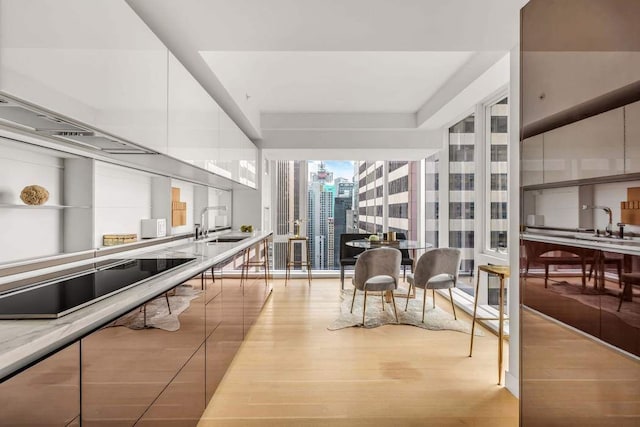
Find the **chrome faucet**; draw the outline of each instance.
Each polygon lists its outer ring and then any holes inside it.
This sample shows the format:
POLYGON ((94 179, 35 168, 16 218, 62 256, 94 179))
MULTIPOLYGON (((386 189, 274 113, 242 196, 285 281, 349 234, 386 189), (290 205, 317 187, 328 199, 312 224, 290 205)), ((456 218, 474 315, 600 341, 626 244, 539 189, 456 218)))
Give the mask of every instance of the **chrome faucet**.
POLYGON ((209 229, 208 218, 206 215, 208 211, 226 211, 228 206, 222 205, 218 206, 209 206, 204 208, 201 213, 201 223, 200 221, 201 229, 200 233, 204 239, 208 236, 209 229), (206 226, 204 225, 206 221, 206 226))
POLYGON ((604 210, 604 212, 608 214, 608 223, 605 229, 605 234, 608 238, 613 236, 613 232, 612 227, 613 227, 612 220, 612 212, 611 208, 604 206, 594 206, 582 205, 582 210, 591 209, 600 209, 604 210))

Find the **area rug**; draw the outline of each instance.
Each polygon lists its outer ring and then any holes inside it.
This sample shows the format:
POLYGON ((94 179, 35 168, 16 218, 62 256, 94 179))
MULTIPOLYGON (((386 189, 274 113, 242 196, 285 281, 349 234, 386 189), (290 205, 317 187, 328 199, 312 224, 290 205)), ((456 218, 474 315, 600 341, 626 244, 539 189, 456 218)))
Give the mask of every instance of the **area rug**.
MULTIPOLYGON (((397 306, 398 324, 415 326, 420 328, 432 330, 451 330, 471 334, 471 324, 461 320, 455 320, 453 315, 437 307, 433 308, 431 296, 427 296, 424 324, 422 320, 422 311, 423 291, 418 288, 416 298, 410 298, 407 311, 403 311, 407 300, 397 295, 406 295, 406 291, 399 291, 395 293, 397 306)), ((353 310, 350 314, 353 288, 342 291, 341 298, 340 316, 329 325, 328 329, 332 331, 350 327, 362 327, 362 313, 364 297, 364 292, 357 291, 353 310)), ((367 294, 367 305, 365 323, 365 328, 373 328, 385 325, 396 325, 392 304, 384 303, 384 312, 382 308, 382 299, 379 292, 367 294)), ((480 336, 484 335, 482 331, 476 328, 475 335, 480 336)))
POLYGON ((203 291, 194 289, 189 285, 181 285, 175 288, 175 293, 169 292, 169 302, 171 309, 171 314, 169 314, 166 300, 164 294, 147 303, 146 306, 146 326, 144 310, 137 309, 121 317, 106 327, 124 326, 134 330, 138 330, 148 328, 156 328, 171 332, 178 331, 180 327, 179 315, 187 309, 190 305, 190 301, 196 298, 203 291))

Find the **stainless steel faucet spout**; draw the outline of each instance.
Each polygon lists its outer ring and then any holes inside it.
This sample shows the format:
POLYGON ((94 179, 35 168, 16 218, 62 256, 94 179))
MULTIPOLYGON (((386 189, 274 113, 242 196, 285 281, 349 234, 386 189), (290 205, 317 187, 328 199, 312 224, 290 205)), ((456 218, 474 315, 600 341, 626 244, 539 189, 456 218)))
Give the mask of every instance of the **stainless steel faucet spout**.
POLYGON ((608 214, 608 223, 605 229, 605 232, 606 236, 611 236, 613 235, 613 231, 612 226, 613 228, 612 219, 612 209, 606 206, 596 206, 582 205, 582 210, 591 209, 601 209, 606 213, 608 214))
POLYGON ((228 206, 222 205, 217 206, 209 206, 204 208, 201 212, 201 231, 202 237, 207 237, 209 230, 209 225, 208 216, 206 216, 208 211, 226 211, 228 206))

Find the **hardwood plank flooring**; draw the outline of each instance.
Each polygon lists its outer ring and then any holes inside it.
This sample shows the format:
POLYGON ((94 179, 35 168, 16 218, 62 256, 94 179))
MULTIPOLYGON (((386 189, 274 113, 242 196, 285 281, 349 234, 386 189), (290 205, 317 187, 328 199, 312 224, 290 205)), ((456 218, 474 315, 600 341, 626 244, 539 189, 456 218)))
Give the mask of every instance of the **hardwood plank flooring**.
MULTIPOLYGON (((518 401, 503 386, 497 386, 497 337, 485 330, 485 336, 475 338, 473 358, 468 357, 470 335, 452 331, 431 331, 404 325, 389 325, 374 329, 350 328, 337 331, 327 331, 327 325, 338 316, 340 303, 339 281, 335 279, 314 279, 310 287, 303 279, 290 281, 286 288, 283 281, 275 280, 273 294, 236 356, 198 425, 202 427, 217 426, 439 426, 465 425, 498 427, 518 425, 518 401)), ((437 305, 446 310, 451 310, 447 300, 438 297, 437 305)), ((463 319, 470 322, 470 317, 458 313, 463 319)))

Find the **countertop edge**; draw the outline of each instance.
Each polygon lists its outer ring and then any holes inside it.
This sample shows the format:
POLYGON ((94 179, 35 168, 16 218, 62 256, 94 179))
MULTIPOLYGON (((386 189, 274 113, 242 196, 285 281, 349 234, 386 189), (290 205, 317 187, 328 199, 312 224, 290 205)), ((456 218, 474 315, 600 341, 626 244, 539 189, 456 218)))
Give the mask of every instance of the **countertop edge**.
MULTIPOLYGON (((0 382, 45 357, 71 344, 146 302, 222 262, 237 255, 243 250, 271 236, 273 232, 258 232, 242 241, 208 245, 206 241, 176 241, 117 254, 126 257, 139 257, 162 258, 179 252, 183 257, 193 257, 197 260, 104 299, 60 318, 47 320, 0 320, 0 382)), ((236 234, 234 231, 224 234, 236 234)))
POLYGON ((603 242, 601 241, 592 241, 573 238, 539 234, 533 233, 520 233, 520 239, 549 243, 556 243, 571 246, 617 253, 632 255, 640 255, 640 247, 625 246, 620 244, 603 242))

